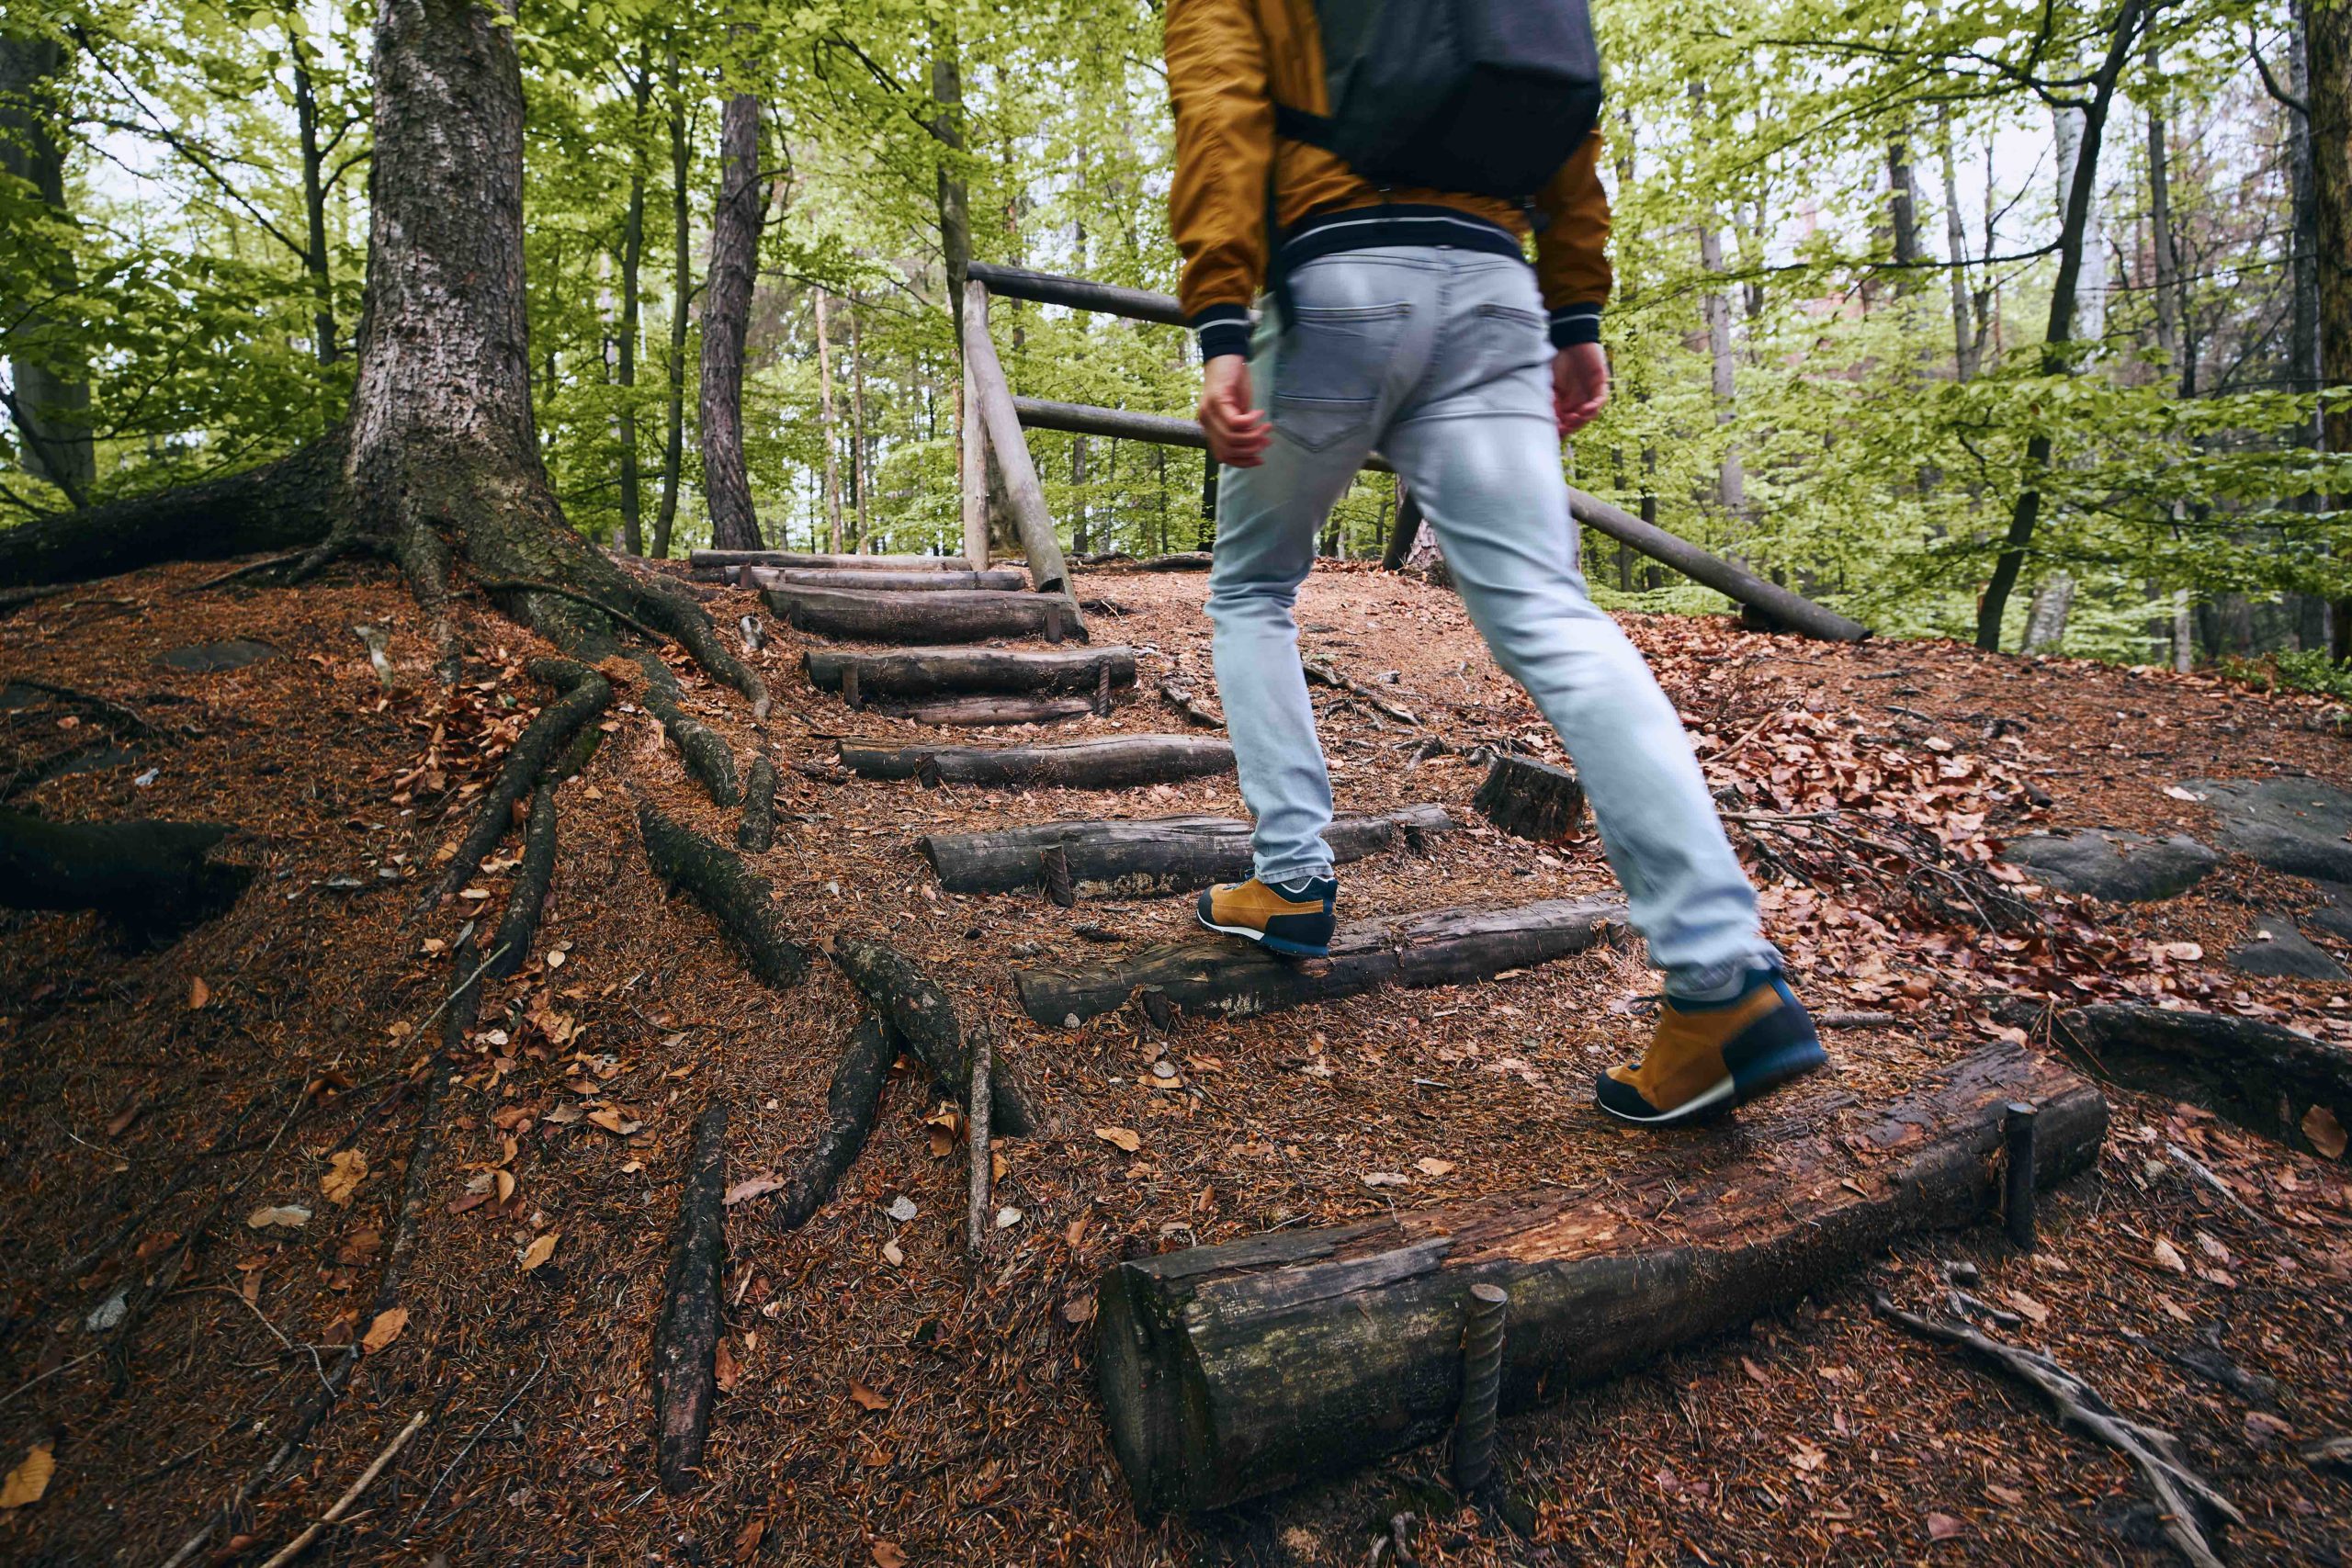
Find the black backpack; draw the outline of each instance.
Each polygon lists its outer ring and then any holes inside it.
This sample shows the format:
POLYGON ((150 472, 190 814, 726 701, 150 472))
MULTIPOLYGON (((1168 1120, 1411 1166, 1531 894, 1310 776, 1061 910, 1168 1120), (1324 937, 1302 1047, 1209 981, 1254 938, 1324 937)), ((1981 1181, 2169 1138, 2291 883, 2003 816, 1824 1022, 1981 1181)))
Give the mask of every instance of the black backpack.
POLYGON ((1585 140, 1597 121, 1602 96, 1599 56, 1586 0, 1316 0, 1331 113, 1320 116, 1277 105, 1277 129, 1283 135, 1332 152, 1366 180, 1525 201, 1538 191, 1585 140))

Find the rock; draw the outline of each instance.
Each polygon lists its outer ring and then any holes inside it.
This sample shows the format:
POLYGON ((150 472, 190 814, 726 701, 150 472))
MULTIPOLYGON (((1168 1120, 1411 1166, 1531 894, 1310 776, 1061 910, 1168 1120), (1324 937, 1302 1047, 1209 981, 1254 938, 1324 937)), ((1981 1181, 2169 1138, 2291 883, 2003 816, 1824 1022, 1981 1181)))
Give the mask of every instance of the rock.
POLYGON ((2299 916, 2299 925, 2307 931, 2315 931, 2352 944, 2352 885, 2322 881, 2314 884, 2325 901, 2320 906, 2299 916))
POLYGON ((220 672, 240 669, 275 656, 277 650, 266 644, 241 638, 220 642, 195 644, 172 649, 156 656, 155 663, 191 672, 220 672))
POLYGON ((2220 845, 2287 874, 2352 884, 2352 843, 2345 836, 2352 830, 2352 794, 2311 777, 2281 776, 2261 781, 2190 781, 2187 787, 2204 795, 2221 819, 2220 845))
POLYGON ((2273 914, 2258 918, 2249 941, 2227 953, 2226 963, 2240 973, 2262 976, 2336 980, 2347 978, 2347 972, 2325 953, 2310 943, 2290 916, 2273 914))
POLYGON ((2134 832, 2086 829, 2075 832, 2030 835, 2011 842, 2003 856, 2009 863, 2033 870, 2041 880, 2062 890, 2116 901, 2143 902, 2172 898, 2191 888, 2222 862, 2217 852, 2182 834, 2157 842, 2134 832))

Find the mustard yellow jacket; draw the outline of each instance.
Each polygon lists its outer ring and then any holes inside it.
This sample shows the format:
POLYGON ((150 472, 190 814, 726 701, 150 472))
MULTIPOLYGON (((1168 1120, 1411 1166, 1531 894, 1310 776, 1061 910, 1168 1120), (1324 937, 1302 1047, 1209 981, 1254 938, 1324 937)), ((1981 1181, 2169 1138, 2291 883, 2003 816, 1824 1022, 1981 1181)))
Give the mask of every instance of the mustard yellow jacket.
MULTIPOLYGON (((1268 171, 1273 164, 1275 220, 1286 236, 1306 220, 1376 206, 1448 209, 1498 228, 1522 243, 1531 227, 1525 211, 1502 199, 1423 189, 1378 189, 1326 151, 1275 135, 1275 103, 1317 114, 1330 112, 1314 0, 1165 0, 1165 47, 1176 128, 1176 167, 1170 200, 1171 228, 1184 261, 1179 298, 1207 354, 1245 351, 1247 307, 1268 278, 1268 171)), ((1592 341, 1613 279, 1605 250, 1611 223, 1608 199, 1598 175, 1600 136, 1597 130, 1537 195, 1536 272, 1555 344, 1592 341)))

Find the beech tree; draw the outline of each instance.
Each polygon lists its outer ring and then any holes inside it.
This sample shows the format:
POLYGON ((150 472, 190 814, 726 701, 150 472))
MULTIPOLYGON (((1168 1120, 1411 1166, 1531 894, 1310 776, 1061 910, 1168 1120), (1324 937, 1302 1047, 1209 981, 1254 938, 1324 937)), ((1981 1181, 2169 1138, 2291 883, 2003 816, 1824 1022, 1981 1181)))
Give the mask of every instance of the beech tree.
POLYGON ((623 570, 568 525, 549 487, 535 429, 526 313, 523 209, 523 94, 510 8, 471 0, 384 0, 373 37, 374 140, 367 285, 350 412, 328 435, 276 462, 226 479, 23 525, 0 534, 0 581, 35 584, 118 571, 154 561, 282 550, 298 579, 347 555, 371 554, 397 562, 427 614, 445 678, 454 679, 461 652, 449 613, 453 595, 469 584, 564 647, 597 649, 619 625, 640 621, 678 637, 709 671, 765 706, 760 680, 724 649, 701 607, 623 570))

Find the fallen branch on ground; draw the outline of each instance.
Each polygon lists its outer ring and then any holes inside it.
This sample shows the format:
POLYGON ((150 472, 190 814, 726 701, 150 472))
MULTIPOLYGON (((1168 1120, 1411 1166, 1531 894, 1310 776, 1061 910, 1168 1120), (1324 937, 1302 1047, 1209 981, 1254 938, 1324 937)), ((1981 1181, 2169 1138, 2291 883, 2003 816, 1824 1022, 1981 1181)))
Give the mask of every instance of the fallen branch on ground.
POLYGON ((261 1568, 286 1568, 329 1527, 338 1522, 398 1455, 426 1420, 426 1413, 420 1409, 327 1512, 263 1564, 261 1568))
POLYGON ((2186 1464, 2175 1435, 2122 1416, 2085 1382, 2047 1355, 1994 1338, 1973 1328, 1928 1318, 1896 1308, 1882 1292, 1872 1291, 1872 1307, 1883 1316, 1925 1337, 1965 1348, 1981 1360, 2038 1390, 2049 1399, 2064 1424, 2129 1457, 2158 1497, 2160 1526, 2186 1560, 2200 1568, 2222 1568, 2202 1529, 2207 1522, 2244 1525, 2242 1514, 2186 1464))
POLYGON ((1994 931, 2037 929, 2041 921, 2037 908, 1975 864, 1956 859, 1931 830, 1872 815, 1853 818, 1838 808, 1804 813, 1732 810, 1722 813, 1724 823, 1742 828, 1767 866, 1811 887, 1825 881, 1860 880, 1907 900, 1936 920, 1994 931))
POLYGON ((1329 660, 1302 660, 1302 666, 1307 681, 1348 693, 1386 716, 1405 725, 1418 728, 1421 722, 1412 712, 1386 699, 1372 688, 1343 674, 1329 660))

